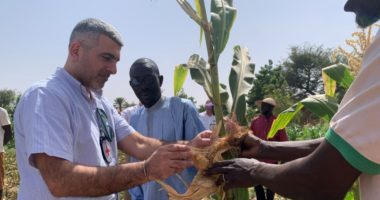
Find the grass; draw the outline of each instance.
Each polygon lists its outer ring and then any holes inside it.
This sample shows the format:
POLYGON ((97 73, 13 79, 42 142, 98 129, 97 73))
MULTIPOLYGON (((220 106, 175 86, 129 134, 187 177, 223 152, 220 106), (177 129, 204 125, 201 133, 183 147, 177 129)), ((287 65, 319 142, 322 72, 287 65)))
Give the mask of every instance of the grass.
POLYGON ((17 195, 19 183, 19 176, 16 161, 16 152, 14 148, 10 149, 6 148, 4 158, 5 179, 4 180, 4 194, 5 200, 13 200, 17 199, 17 195))

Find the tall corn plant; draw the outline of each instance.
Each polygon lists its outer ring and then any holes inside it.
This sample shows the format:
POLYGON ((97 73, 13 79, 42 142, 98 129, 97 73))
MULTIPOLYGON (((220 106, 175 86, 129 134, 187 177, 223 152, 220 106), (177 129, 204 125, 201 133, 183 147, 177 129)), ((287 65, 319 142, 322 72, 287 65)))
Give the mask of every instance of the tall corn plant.
MULTIPOLYGON (((239 46, 234 46, 234 55, 229 80, 230 92, 233 99, 229 99, 229 94, 227 90, 227 86, 219 83, 218 68, 218 60, 228 41, 229 35, 236 17, 237 10, 232 5, 233 0, 211 0, 210 13, 210 21, 208 21, 205 5, 203 0, 195 0, 195 9, 185 0, 176 0, 181 7, 188 15, 192 19, 200 26, 201 32, 204 36, 207 49, 208 58, 207 61, 197 54, 193 54, 189 59, 187 63, 177 66, 174 77, 178 76, 176 73, 183 70, 179 68, 189 68, 192 79, 203 87, 207 95, 215 103, 215 114, 217 122, 223 123, 223 109, 230 114, 235 113, 240 124, 247 125, 246 119, 244 118, 246 106, 245 97, 251 87, 254 76, 254 64, 250 63, 250 59, 248 50, 239 46)), ((220 135, 225 135, 225 130, 222 129, 220 135)), ((181 88, 182 85, 175 83, 177 88, 181 88)))
MULTIPOLYGON (((175 70, 175 77, 179 77, 177 82, 174 83, 175 87, 174 91, 175 95, 179 89, 177 88, 182 88, 183 80, 186 77, 184 69, 189 69, 192 79, 197 83, 203 87, 209 99, 213 100, 216 120, 218 124, 222 124, 219 135, 223 137, 226 133, 223 125, 223 120, 224 112, 234 116, 242 126, 248 124, 245 118, 246 102, 245 97, 252 85, 254 74, 254 64, 250 62, 250 57, 247 49, 239 46, 235 46, 233 60, 229 80, 230 92, 232 97, 230 100, 226 85, 219 83, 218 68, 218 64, 219 58, 227 43, 232 26, 236 17, 237 10, 233 6, 233 0, 211 0, 210 13, 210 21, 208 21, 208 16, 206 12, 206 8, 203 0, 195 0, 195 9, 185 0, 177 0, 178 3, 188 16, 196 22, 200 26, 201 40, 203 35, 206 43, 208 57, 207 61, 197 54, 191 56, 186 64, 178 65, 175 70)), ((235 189, 227 193, 227 199, 248 200, 248 189, 235 189)))
MULTIPOLYGON (((211 22, 208 21, 205 5, 203 0, 195 0, 196 10, 185 0, 177 0, 178 3, 182 8, 200 27, 202 32, 204 33, 208 56, 208 66, 206 70, 206 62, 198 56, 189 58, 194 62, 193 68, 199 69, 197 74, 205 78, 201 81, 204 83, 204 88, 209 98, 214 102, 215 108, 215 113, 217 122, 221 122, 223 118, 222 105, 220 95, 218 71, 217 63, 220 55, 224 48, 228 40, 230 30, 233 24, 236 14, 236 9, 232 7, 232 0, 228 1, 222 0, 211 0, 211 22), (202 65, 194 65, 197 63, 202 65)), ((197 84, 202 82, 198 79, 197 84)), ((225 133, 224 128, 221 132, 225 133)))

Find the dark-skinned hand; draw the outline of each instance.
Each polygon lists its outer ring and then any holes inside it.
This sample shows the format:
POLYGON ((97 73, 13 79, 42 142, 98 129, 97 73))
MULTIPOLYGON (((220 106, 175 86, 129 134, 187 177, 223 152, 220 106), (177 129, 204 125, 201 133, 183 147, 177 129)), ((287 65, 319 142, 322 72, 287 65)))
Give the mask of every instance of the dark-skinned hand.
POLYGON ((211 167, 205 171, 205 175, 208 176, 220 174, 220 175, 216 183, 218 186, 224 184, 223 190, 227 190, 232 188, 241 187, 250 187, 258 184, 255 180, 255 170, 260 162, 254 159, 240 158, 228 160, 217 162, 211 167))
POLYGON ((265 141, 264 141, 259 138, 255 136, 254 136, 252 132, 249 132, 243 139, 240 146, 242 151, 240 157, 251 158, 258 156, 259 151, 261 147, 265 141))

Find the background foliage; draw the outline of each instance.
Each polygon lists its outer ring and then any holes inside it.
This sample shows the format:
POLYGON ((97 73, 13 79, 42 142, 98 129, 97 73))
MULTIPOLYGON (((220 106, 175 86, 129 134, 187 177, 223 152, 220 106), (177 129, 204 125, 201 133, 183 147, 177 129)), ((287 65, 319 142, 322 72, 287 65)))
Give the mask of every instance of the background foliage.
MULTIPOLYGON (((340 47, 332 54, 330 49, 324 49, 320 46, 301 45, 292 47, 288 57, 283 61, 275 65, 271 59, 266 65, 256 67, 259 69, 254 78, 252 87, 247 95, 247 99, 248 109, 246 115, 248 122, 258 113, 258 108, 256 102, 266 97, 271 97, 277 100, 278 105, 275 111, 277 114, 293 105, 302 98, 310 94, 315 94, 323 92, 321 69, 334 63, 341 62, 350 65, 349 70, 355 75, 360 69, 361 60, 363 53, 372 39, 372 33, 370 29, 357 31, 353 33, 353 39, 348 39, 346 43, 354 49, 350 51, 345 50, 340 47), (300 84, 301 81, 309 84, 304 85, 300 84), (359 48, 355 45, 360 45, 360 51, 355 50, 359 48)), ((329 124, 305 109, 298 114, 286 128, 290 140, 299 140, 312 139, 324 136, 329 124)), ((5 164, 5 199, 16 199, 19 181, 18 173, 15 156, 15 150, 14 139, 5 148, 6 153, 4 158, 5 164)), ((0 106, 8 110, 12 123, 13 121, 13 114, 20 95, 17 91, 6 89, 0 89, 0 106)), ((120 110, 136 104, 133 102, 129 102, 122 97, 114 99, 114 106, 120 110)), ((337 85, 335 96, 339 103, 347 88, 337 85)), ((346 196, 345 200, 358 199, 357 195, 352 189, 346 196)), ((187 98, 191 100, 196 104, 196 100, 182 90, 178 95, 183 98, 187 98)), ((251 188, 250 191, 250 199, 254 196, 251 188)), ((204 108, 202 104, 199 109, 203 112, 204 108)))

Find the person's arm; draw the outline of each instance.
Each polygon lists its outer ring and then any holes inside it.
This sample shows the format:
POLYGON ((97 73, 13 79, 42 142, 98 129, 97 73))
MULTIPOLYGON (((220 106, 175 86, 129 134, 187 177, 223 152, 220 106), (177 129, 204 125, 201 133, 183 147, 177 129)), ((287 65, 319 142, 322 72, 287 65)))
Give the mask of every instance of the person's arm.
POLYGON ((237 187, 246 187, 253 186, 257 184, 261 184, 269 188, 280 195, 294 199, 342 199, 353 183, 361 173, 350 165, 333 146, 324 140, 313 153, 305 157, 291 161, 281 165, 275 165, 260 162, 254 159, 247 159, 241 158, 227 161, 223 161, 216 164, 207 172, 209 175, 218 174, 223 174, 218 180, 218 184, 224 183, 225 189, 237 187))
POLYGON ((12 138, 13 133, 12 135, 11 125, 5 125, 1 127, 4 129, 4 136, 3 145, 6 145, 12 138))
POLYGON ((90 197, 106 195, 121 191, 126 189, 148 181, 158 179, 162 180, 183 169, 192 165, 190 149, 184 145, 173 144, 163 146, 159 148, 147 159, 141 162, 131 163, 108 167, 93 167, 75 164, 69 161, 42 153, 38 154, 33 154, 31 158, 34 162, 36 167, 40 172, 50 191, 55 197, 80 196, 86 196, 90 197))
POLYGON ((36 167, 40 172, 51 193, 56 197, 75 196, 92 196, 92 197, 105 195, 114 193, 133 186, 135 185, 144 183, 145 177, 143 170, 143 162, 126 164, 110 167, 91 167, 82 165, 78 165, 60 158, 49 156, 46 154, 35 154, 34 159, 36 167))
POLYGON ((242 151, 241 156, 248 158, 267 159, 276 160, 284 162, 292 160, 309 155, 311 153, 317 148, 324 139, 325 138, 320 138, 312 140, 298 141, 277 142, 267 141, 262 140, 255 136, 251 132, 245 136, 241 145, 242 151))
MULTIPOLYGON (((154 138, 147 137, 137 132, 134 132, 118 142, 118 148, 122 151, 140 160, 144 160, 150 156, 157 148, 163 145, 170 144, 166 142, 158 140, 154 138)), ((211 145, 211 139, 212 131, 206 130, 198 134, 195 138, 190 141, 177 141, 176 143, 200 148, 211 145)))
POLYGON ((137 132, 134 132, 118 142, 118 148, 125 153, 126 153, 140 160, 144 160, 150 156, 158 147, 162 146, 165 142, 158 140, 153 138, 147 137, 137 132))

